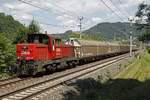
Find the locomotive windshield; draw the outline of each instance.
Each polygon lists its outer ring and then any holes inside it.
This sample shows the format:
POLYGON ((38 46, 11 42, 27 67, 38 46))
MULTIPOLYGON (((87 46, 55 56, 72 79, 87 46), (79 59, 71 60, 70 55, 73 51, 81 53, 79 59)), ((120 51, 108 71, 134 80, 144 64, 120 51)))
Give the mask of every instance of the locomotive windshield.
POLYGON ((28 43, 35 43, 48 44, 48 40, 49 40, 48 36, 44 34, 31 34, 29 35, 28 36, 28 43))

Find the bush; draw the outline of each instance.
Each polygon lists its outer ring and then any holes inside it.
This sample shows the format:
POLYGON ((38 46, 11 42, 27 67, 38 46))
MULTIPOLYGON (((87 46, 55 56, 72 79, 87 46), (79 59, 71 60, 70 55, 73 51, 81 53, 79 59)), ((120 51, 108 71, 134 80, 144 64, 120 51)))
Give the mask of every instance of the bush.
POLYGON ((16 60, 15 53, 16 49, 15 51, 15 45, 13 45, 11 41, 4 36, 5 35, 0 34, 0 67, 1 71, 0 69, 1 72, 5 70, 2 70, 12 65, 12 63, 13 65, 16 60))
POLYGON ((150 52, 150 47, 146 47, 146 49, 148 52, 149 54, 150 52))

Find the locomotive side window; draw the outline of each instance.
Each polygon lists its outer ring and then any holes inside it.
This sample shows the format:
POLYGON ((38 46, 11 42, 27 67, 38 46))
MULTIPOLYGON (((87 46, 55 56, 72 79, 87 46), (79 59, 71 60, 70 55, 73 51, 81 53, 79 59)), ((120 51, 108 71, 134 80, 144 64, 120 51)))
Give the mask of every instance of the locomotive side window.
POLYGON ((55 39, 57 47, 58 45, 59 47, 61 43, 61 39, 55 39))
POLYGON ((55 49, 55 40, 52 40, 52 48, 54 52, 55 49))
POLYGON ((43 42, 42 40, 43 44, 48 44, 49 39, 47 38, 43 38, 43 42))
POLYGON ((35 36, 33 42, 34 43, 39 43, 39 37, 37 36, 35 36))

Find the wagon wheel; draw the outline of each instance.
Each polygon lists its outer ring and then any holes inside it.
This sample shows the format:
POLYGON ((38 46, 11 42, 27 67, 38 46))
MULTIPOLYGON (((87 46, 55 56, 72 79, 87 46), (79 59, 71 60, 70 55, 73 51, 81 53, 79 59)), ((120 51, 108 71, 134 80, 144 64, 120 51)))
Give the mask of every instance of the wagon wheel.
POLYGON ((55 72, 57 68, 57 64, 52 64, 51 69, 52 67, 52 72, 55 72))
POLYGON ((45 67, 46 73, 49 73, 53 71, 52 69, 52 65, 48 65, 45 67))

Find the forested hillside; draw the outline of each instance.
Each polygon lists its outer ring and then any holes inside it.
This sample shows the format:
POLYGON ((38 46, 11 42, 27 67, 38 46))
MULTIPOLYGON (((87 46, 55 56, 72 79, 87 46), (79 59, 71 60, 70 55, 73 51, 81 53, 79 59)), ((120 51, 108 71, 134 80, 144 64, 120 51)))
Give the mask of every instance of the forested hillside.
MULTIPOLYGON (((56 34, 52 34, 55 36, 63 39, 64 40, 65 40, 69 38, 75 38, 80 39, 80 32, 74 32, 70 30, 69 30, 64 33, 56 34)), ((104 40, 100 35, 96 34, 81 34, 81 39, 88 40, 96 40, 100 41, 104 40)))
MULTIPOLYGON (((111 23, 105 22, 107 23, 100 23, 93 27, 83 32, 83 33, 87 34, 94 35, 94 34, 99 35, 106 39, 107 40, 114 39, 114 37, 119 40, 122 39, 126 39, 127 35, 125 34, 128 34, 129 36, 130 30, 130 24, 126 22, 125 23, 121 22, 123 23, 119 22, 115 23, 111 23)), ((136 31, 135 25, 133 25, 133 30, 132 28, 133 34, 134 36, 138 36, 139 34, 140 33, 136 31)))
POLYGON ((15 40, 13 39, 15 38, 17 33, 19 30, 20 29, 25 27, 19 22, 15 20, 14 19, 11 15, 5 15, 4 13, 0 13, 0 36, 2 34, 6 37, 11 40, 15 40))

